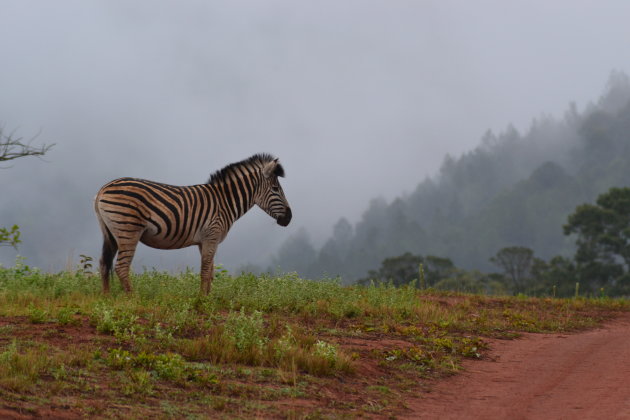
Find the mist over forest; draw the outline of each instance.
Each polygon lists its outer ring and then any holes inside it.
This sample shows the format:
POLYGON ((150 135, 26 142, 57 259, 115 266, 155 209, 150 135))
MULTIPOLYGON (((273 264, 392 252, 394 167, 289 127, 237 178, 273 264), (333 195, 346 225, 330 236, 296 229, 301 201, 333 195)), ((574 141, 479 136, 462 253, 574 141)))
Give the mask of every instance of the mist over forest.
MULTIPOLYGON (((421 181, 411 193, 402 195, 389 202, 379 197, 372 199, 358 222, 353 224, 343 217, 334 225, 333 234, 321 247, 315 247, 306 229, 299 231, 283 244, 271 264, 270 270, 296 271, 303 275, 315 278, 339 275, 347 283, 366 276, 369 270, 375 270, 385 258, 398 256, 407 253, 450 258, 457 267, 488 272, 499 270, 489 261, 501 248, 519 246, 531 248, 537 258, 548 259, 556 255, 569 256, 575 251, 575 238, 563 235, 563 228, 569 214, 580 204, 594 201, 597 196, 612 187, 630 186, 630 86, 629 77, 622 72, 613 72, 600 98, 590 103, 581 112, 572 103, 562 117, 545 116, 534 119, 529 129, 522 133, 511 127, 500 133, 486 132, 477 147, 459 157, 446 156, 438 173, 421 181)), ((409 167, 409 176, 418 176, 414 168, 409 167)))
MULTIPOLYGON (((623 153, 606 150, 622 140, 595 141, 596 158, 587 154, 589 131, 616 130, 622 114, 610 91, 623 96, 625 76, 616 72, 603 100, 596 100, 612 69, 630 69, 630 55, 624 54, 630 34, 630 2, 610 0, 595 5, 566 0, 519 3, 491 0, 478 2, 440 1, 390 3, 368 0, 297 2, 287 0, 222 2, 193 0, 179 3, 156 0, 89 2, 78 0, 33 3, 21 0, 2 2, 0 89, 0 130, 34 144, 55 144, 43 158, 24 158, 0 167, 0 228, 18 225, 22 241, 17 248, 0 246, 0 264, 11 267, 19 254, 32 266, 53 272, 77 265, 80 253, 98 259, 102 242, 93 207, 93 197, 104 183, 126 175, 180 186, 205 182, 211 173, 259 152, 278 156, 288 175, 280 181, 294 213, 291 224, 283 229, 256 207, 239 220, 218 249, 216 262, 231 270, 294 270, 311 277, 340 275, 347 282, 363 277, 386 257, 409 252, 449 257, 460 267, 491 269, 488 257, 507 244, 530 246, 540 256, 571 253, 574 241, 561 235, 567 211, 623 178, 622 169, 604 161, 612 152, 620 160, 623 153), (601 130, 589 119, 601 114, 607 118, 601 130), (590 159, 617 169, 598 169, 590 159)), ((133 269, 153 268, 175 272, 200 266, 197 247, 165 251, 140 245, 133 261, 133 269)))

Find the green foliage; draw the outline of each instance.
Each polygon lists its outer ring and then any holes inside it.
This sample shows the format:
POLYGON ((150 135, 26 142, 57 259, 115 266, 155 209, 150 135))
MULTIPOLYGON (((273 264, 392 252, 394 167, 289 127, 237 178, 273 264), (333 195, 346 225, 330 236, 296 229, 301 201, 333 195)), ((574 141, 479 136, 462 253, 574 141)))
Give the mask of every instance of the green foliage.
POLYGON ((0 228, 0 246, 5 245, 11 246, 17 250, 17 245, 21 242, 20 235, 19 226, 13 225, 10 229, 4 228, 0 228))
MULTIPOLYGON (((199 417, 252 418, 261 416, 286 417, 286 404, 306 402, 322 408, 321 417, 338 417, 339 410, 354 404, 357 416, 370 417, 372 412, 358 408, 377 400, 386 411, 402 405, 410 384, 417 384, 422 376, 433 378, 458 370, 463 358, 478 358, 483 354, 485 337, 514 337, 520 331, 561 331, 590 327, 614 310, 627 307, 627 301, 607 298, 551 299, 530 299, 522 296, 494 298, 437 292, 434 288, 420 291, 412 285, 375 284, 345 287, 336 280, 308 281, 294 275, 235 276, 219 271, 211 295, 200 297, 197 273, 186 272, 176 275, 152 271, 134 275, 135 292, 128 297, 116 286, 109 297, 101 294, 98 279, 80 272, 45 274, 23 264, 16 268, 0 268, 0 315, 12 324, 0 328, 0 392, 8 401, 45 407, 67 405, 83 411, 87 397, 91 411, 80 412, 89 417, 199 417), (343 382, 344 391, 354 396, 341 406, 331 403, 329 389, 343 382), (46 328, 31 326, 30 319, 52 322, 46 328), (356 366, 378 366, 378 369, 361 369, 357 375, 351 375, 356 366), (15 335, 23 340, 11 343, 15 335)), ((457 269, 436 284, 452 278, 460 288, 466 285, 490 287, 489 276, 457 269)))
POLYGON ((85 254, 80 254, 79 270, 85 275, 89 275, 92 274, 92 270, 93 264, 92 266, 93 259, 91 256, 83 255, 85 254))
POLYGON ((77 310, 73 308, 68 307, 64 307, 59 309, 56 316, 57 322, 61 325, 78 325, 80 321, 73 316, 77 313, 77 310))
POLYGON ((57 371, 67 363, 73 363, 72 355, 57 354, 45 345, 24 344, 14 339, 0 352, 0 388, 8 389, 19 392, 23 392, 35 386, 41 377, 51 372, 57 371))
POLYGON ((134 362, 133 357, 129 351, 120 349, 112 349, 109 353, 107 358, 107 362, 109 366, 113 368, 118 370, 133 366, 134 362))
MULTIPOLYGON (((23 402, 36 395, 38 404, 50 405, 76 398, 78 404, 88 396, 94 405, 108 408, 85 414, 98 417, 145 416, 222 416, 212 410, 224 410, 224 417, 256 417, 259 413, 285 415, 286 402, 298 397, 319 404, 329 387, 341 382, 362 403, 378 398, 385 407, 398 406, 408 389, 406 384, 417 384, 419 376, 436 377, 458 369, 463 357, 480 358, 485 347, 483 336, 514 337, 521 331, 563 331, 592 326, 615 310, 627 309, 628 302, 605 297, 594 299, 530 299, 524 296, 495 298, 442 293, 431 289, 420 291, 412 285, 394 286, 390 284, 344 287, 336 281, 314 282, 290 276, 232 276, 222 271, 210 296, 199 297, 197 277, 186 273, 176 275, 143 273, 135 276, 137 291, 129 297, 118 288, 104 298, 94 280, 96 292, 84 285, 92 276, 79 273, 61 273, 45 277, 36 269, 0 269, 0 303, 1 315, 13 322, 0 330, 0 390, 7 399, 23 402), (62 323, 66 328, 36 328, 28 323, 31 319, 62 323), (357 365, 377 366, 378 370, 361 370, 362 380, 350 375, 357 365), (282 408, 269 412, 277 399, 282 408), (154 402, 162 401, 162 412, 154 402), (10 341, 17 335, 24 341, 10 341)), ((471 284, 490 284, 482 274, 458 270, 447 279, 458 279, 460 287, 467 276, 471 284)))
POLYGON ((481 273, 475 270, 468 271, 459 269, 455 271, 453 275, 443 279, 435 284, 434 288, 437 290, 465 293, 492 295, 504 295, 509 292, 509 288, 506 284, 504 275, 494 273, 488 274, 481 273))
POLYGON ((575 255, 576 268, 579 280, 584 285, 593 293, 602 287, 616 288, 619 293, 630 293, 630 288, 626 288, 630 258, 630 188, 611 188, 608 192, 599 196, 595 204, 584 204, 577 207, 574 213, 569 216, 568 223, 563 227, 566 235, 576 234, 577 251, 575 255))
POLYGON ((280 276, 244 274, 236 277, 225 277, 214 281, 210 297, 217 301, 219 307, 233 307, 237 308, 244 307, 249 310, 268 311, 278 311, 299 312, 313 305, 319 300, 336 301, 345 292, 338 282, 333 280, 311 281, 299 278, 295 272, 280 276))
POLYGON ((144 370, 128 370, 123 377, 122 386, 122 393, 128 397, 142 395, 152 395, 154 392, 154 382, 150 373, 144 370))
POLYGON ((172 353, 160 354, 155 354, 143 352, 134 355, 128 351, 119 348, 110 350, 106 360, 108 365, 113 368, 119 370, 134 368, 141 368, 154 373, 156 377, 167 380, 176 380, 186 378, 190 369, 181 355, 172 353))
POLYGON ((264 329, 262 313, 258 311, 254 311, 249 315, 245 314, 244 307, 241 307, 240 312, 233 312, 229 314, 225 322, 224 333, 225 338, 233 343, 239 351, 256 352, 262 352, 267 339, 264 335, 264 329))
POLYGON ((45 323, 48 319, 48 311, 38 307, 31 303, 28 308, 29 312, 29 316, 30 322, 34 324, 38 324, 45 323))
POLYGON ((32 268, 25 263, 25 258, 18 256, 13 267, 7 268, 0 267, 0 293, 15 300, 25 300, 28 306, 28 298, 33 296, 54 298, 53 297, 69 296, 78 293, 86 295, 92 295, 100 293, 99 285, 79 272, 64 272, 56 274, 49 273, 45 273, 36 268, 32 268))
MULTIPOLYGON (((17 341, 14 339, 0 354, 0 385, 19 391, 23 391, 29 387, 36 381, 40 373, 46 368, 40 363, 33 363, 35 358, 31 357, 32 353, 27 356, 18 351, 17 341)), ((39 358, 35 359, 39 361, 39 358)))
POLYGON ((532 286, 531 293, 537 295, 559 297, 569 297, 573 295, 575 288, 575 282, 579 279, 577 269, 574 261, 564 257, 558 256, 553 258, 548 262, 536 258, 532 266, 532 277, 537 280, 532 286))
POLYGON ((366 285, 373 281, 385 283, 391 282, 394 286, 399 286, 407 284, 414 284, 418 287, 433 287, 437 282, 454 274, 456 270, 454 264, 450 259, 433 256, 424 257, 407 252, 397 257, 392 257, 384 259, 379 270, 370 270, 367 278, 358 281, 358 284, 366 285), (419 283, 424 277, 424 284, 419 283))
POLYGON ((317 356, 321 357, 329 362, 329 363, 334 365, 337 361, 338 355, 338 347, 330 343, 320 340, 315 343, 313 353, 317 356))
POLYGON ((295 351, 298 346, 297 341, 293 333, 293 330, 290 325, 286 325, 286 330, 284 334, 273 344, 273 348, 275 352, 275 359, 279 361, 286 358, 287 355, 295 351))
POLYGON ((91 314, 91 321, 98 332, 106 334, 119 334, 130 331, 133 327, 138 318, 138 316, 123 309, 112 308, 104 302, 99 302, 94 308, 91 314))
POLYGON ((387 258, 382 261, 381 266, 379 270, 370 270, 368 273, 368 278, 358 282, 361 284, 368 284, 370 280, 387 283, 390 282, 394 285, 398 286, 411 283, 418 280, 419 276, 419 268, 424 262, 423 256, 417 256, 407 252, 400 256, 387 258))

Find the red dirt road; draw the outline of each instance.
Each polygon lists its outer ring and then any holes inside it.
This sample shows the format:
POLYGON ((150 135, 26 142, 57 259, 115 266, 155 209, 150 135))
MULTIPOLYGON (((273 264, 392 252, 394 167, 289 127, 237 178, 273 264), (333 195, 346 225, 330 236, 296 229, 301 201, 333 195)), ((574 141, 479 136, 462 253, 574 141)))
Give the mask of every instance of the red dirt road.
POLYGON ((596 330, 573 334, 526 334, 518 340, 490 340, 491 351, 489 360, 465 362, 465 372, 440 382, 428 393, 419 398, 407 402, 410 411, 399 418, 418 419, 542 419, 630 419, 630 314, 625 314, 596 330))

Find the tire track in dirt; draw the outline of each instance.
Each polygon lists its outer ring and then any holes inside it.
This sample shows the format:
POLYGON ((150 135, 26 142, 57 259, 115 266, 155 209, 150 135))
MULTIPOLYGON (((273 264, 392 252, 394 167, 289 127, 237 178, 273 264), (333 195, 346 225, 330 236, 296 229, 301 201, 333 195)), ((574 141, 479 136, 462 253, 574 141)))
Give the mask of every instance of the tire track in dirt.
POLYGON ((464 373, 442 380, 428 393, 419 398, 407 401, 408 411, 399 418, 419 419, 630 419, 630 314, 625 314, 595 330, 573 334, 524 334, 522 338, 515 340, 490 340, 490 357, 486 360, 464 362, 464 373))

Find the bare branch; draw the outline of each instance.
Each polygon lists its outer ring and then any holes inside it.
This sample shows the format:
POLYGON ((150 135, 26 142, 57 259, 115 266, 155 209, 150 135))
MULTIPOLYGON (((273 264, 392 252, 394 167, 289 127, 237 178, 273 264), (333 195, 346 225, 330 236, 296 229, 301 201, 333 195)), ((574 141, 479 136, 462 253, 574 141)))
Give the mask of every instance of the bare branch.
POLYGON ((21 157, 32 156, 36 156, 40 157, 46 154, 55 144, 48 145, 44 144, 39 146, 32 146, 32 143, 39 134, 39 133, 27 142, 23 142, 23 137, 15 138, 13 132, 7 135, 4 134, 1 126, 0 129, 0 163, 10 161, 21 157))

